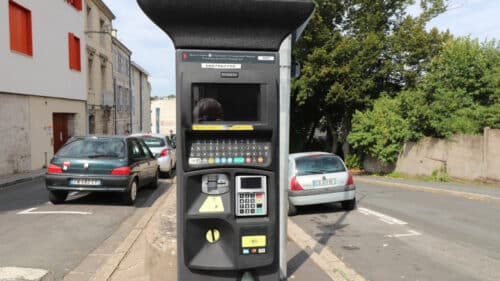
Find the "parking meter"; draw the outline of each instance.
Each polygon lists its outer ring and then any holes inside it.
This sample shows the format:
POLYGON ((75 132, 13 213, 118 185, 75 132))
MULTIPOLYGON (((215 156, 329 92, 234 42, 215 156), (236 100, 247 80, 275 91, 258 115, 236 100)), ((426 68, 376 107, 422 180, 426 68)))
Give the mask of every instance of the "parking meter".
POLYGON ((279 209, 280 203, 278 178, 280 149, 279 136, 279 61, 278 50, 283 39, 297 29, 312 13, 314 6, 312 2, 304 0, 138 0, 140 6, 146 14, 172 38, 176 49, 177 99, 177 198, 178 281, 207 281, 242 280, 279 281, 279 209))

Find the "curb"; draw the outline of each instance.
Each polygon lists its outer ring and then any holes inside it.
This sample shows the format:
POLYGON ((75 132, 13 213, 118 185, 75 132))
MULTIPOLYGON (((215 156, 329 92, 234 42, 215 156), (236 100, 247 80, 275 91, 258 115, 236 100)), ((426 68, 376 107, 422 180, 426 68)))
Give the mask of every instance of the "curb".
POLYGON ((145 268, 149 275, 149 280, 154 281, 177 280, 177 246, 176 239, 177 235, 176 226, 176 185, 173 185, 166 196, 164 202, 152 219, 146 230, 146 247, 145 268))
POLYGON ((27 177, 23 177, 11 180, 8 180, 4 182, 0 182, 0 189, 1 189, 15 185, 21 183, 35 180, 41 178, 45 175, 45 171, 42 172, 28 175, 25 176, 27 177))
POLYGON ((362 178, 358 177, 356 181, 360 182, 376 184, 389 186, 409 189, 416 190, 432 192, 437 193, 442 193, 449 194, 467 199, 474 200, 478 200, 482 201, 487 200, 496 201, 500 201, 500 198, 492 196, 482 194, 457 191, 446 189, 437 188, 424 186, 410 184, 395 182, 391 182, 373 179, 366 178, 362 178))
POLYGON ((139 237, 143 234, 150 222, 152 218, 156 213, 159 208, 168 197, 171 192, 172 187, 168 187, 170 188, 162 195, 158 199, 150 208, 139 220, 128 235, 126 237, 119 245, 114 252, 99 269, 95 273, 90 280, 93 281, 105 281, 109 280, 131 249, 139 237))

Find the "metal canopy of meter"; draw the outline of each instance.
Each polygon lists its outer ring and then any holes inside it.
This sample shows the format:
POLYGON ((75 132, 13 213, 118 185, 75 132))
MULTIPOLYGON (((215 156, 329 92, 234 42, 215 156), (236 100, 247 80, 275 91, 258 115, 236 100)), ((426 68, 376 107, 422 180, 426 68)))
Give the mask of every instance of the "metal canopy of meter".
POLYGON ((293 33, 303 25, 311 15, 315 5, 309 0, 138 0, 139 5, 148 16, 163 30, 170 36, 176 49, 202 49, 225 50, 270 50, 277 51, 285 37, 293 33))

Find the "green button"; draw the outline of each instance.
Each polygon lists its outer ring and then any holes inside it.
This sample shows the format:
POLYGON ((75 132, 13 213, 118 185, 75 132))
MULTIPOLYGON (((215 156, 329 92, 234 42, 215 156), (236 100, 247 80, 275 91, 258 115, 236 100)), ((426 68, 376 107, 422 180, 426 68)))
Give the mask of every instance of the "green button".
POLYGON ((234 158, 234 163, 239 164, 241 164, 245 162, 245 159, 242 157, 238 157, 234 158))

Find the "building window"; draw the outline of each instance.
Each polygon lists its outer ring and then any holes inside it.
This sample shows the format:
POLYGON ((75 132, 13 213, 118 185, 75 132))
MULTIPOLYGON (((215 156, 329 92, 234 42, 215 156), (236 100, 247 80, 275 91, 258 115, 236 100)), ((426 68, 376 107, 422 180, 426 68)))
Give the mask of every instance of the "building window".
POLYGON ((69 4, 73 6, 76 10, 81 11, 82 9, 82 0, 66 0, 69 4))
POLYGON ((10 46, 11 50, 25 54, 31 56, 33 55, 32 42, 32 30, 31 11, 10 0, 9 3, 9 13, 10 35, 10 46))
POLYGON ((81 58, 80 51, 80 39, 77 37, 72 33, 68 33, 69 56, 69 65, 70 69, 78 71, 81 71, 81 63, 80 56, 81 58))

